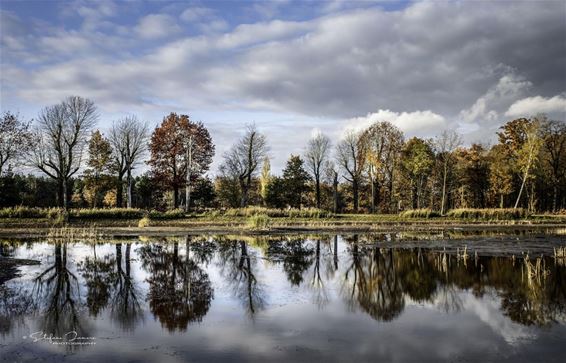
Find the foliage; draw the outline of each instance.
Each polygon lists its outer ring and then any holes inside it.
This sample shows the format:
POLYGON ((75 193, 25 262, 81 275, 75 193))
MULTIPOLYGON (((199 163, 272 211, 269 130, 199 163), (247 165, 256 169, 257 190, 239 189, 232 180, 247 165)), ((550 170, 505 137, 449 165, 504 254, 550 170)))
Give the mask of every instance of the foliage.
POLYGON ((304 168, 302 159, 298 156, 291 155, 290 159, 289 159, 283 172, 284 189, 286 204, 295 208, 300 208, 303 203, 304 194, 309 190, 307 183, 310 179, 310 176, 304 168))
POLYGON ((151 137, 150 147, 151 155, 149 162, 154 177, 157 181, 172 188, 174 192, 174 207, 179 206, 179 189, 187 184, 187 169, 189 165, 187 157, 189 149, 188 141, 191 137, 193 141, 192 152, 192 164, 190 168, 191 181, 204 174, 210 167, 215 148, 207 128, 200 122, 192 122, 187 115, 179 115, 172 113, 163 119, 163 122, 154 131, 151 137))

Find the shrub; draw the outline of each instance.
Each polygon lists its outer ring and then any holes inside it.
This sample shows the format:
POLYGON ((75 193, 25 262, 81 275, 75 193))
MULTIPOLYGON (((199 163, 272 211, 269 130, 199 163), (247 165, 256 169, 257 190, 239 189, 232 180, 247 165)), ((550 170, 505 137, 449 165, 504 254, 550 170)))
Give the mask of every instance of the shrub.
POLYGON ((400 213, 399 216, 402 218, 433 218, 441 216, 439 215, 441 214, 436 211, 434 211, 430 209, 426 208, 427 209, 417 209, 407 210, 400 213))
POLYGON ((270 219, 268 215, 264 214, 257 214, 250 217, 248 217, 247 222, 248 227, 252 229, 260 230, 263 229, 268 229, 271 223, 270 224, 270 219))
POLYGON ((151 222, 150 217, 148 216, 144 216, 144 217, 140 219, 138 223, 138 227, 141 228, 149 227, 151 222))
POLYGON ((477 209, 469 208, 462 208, 448 211, 447 217, 462 219, 474 219, 497 220, 516 219, 520 219, 528 217, 528 213, 526 209, 520 208, 515 209, 511 208, 496 209, 496 208, 477 209))

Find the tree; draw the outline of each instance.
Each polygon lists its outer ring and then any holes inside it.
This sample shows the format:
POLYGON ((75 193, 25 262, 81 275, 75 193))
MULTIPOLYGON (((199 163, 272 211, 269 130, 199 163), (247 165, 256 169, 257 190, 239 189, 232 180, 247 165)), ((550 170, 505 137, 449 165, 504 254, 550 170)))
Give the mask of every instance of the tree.
POLYGON ((16 161, 26 153, 32 147, 33 134, 30 130, 31 121, 25 122, 20 119, 19 115, 14 115, 8 111, 5 112, 0 120, 0 176, 2 176, 4 166, 10 161, 16 161))
POLYGON ((315 183, 316 205, 317 208, 321 208, 321 190, 320 186, 321 180, 322 169, 328 158, 328 154, 331 147, 331 141, 327 136, 321 133, 317 133, 314 137, 310 139, 307 145, 307 149, 305 155, 305 164, 315 183))
POLYGON ((268 157, 266 156, 264 159, 261 173, 260 178, 260 194, 264 204, 266 204, 267 194, 270 182, 272 177, 270 173, 270 162, 268 157))
POLYGON ((93 132, 88 145, 88 159, 87 164, 89 168, 85 171, 86 187, 92 191, 92 206, 97 207, 97 201, 102 198, 99 195, 101 178, 105 172, 109 170, 112 153, 112 148, 109 141, 101 134, 99 130, 93 132))
POLYGON ((132 172, 135 167, 139 162, 145 151, 148 134, 148 125, 139 121, 135 116, 128 116, 113 123, 110 133, 110 141, 114 150, 114 166, 117 176, 117 190, 116 194, 118 207, 122 207, 123 185, 123 178, 126 174, 127 205, 128 209, 132 207, 132 187, 133 183, 132 172))
POLYGON ((59 104, 44 108, 40 114, 38 122, 38 129, 36 134, 39 144, 33 150, 32 160, 33 165, 52 178, 57 180, 59 184, 59 201, 65 210, 68 208, 68 185, 70 178, 80 169, 83 150, 86 143, 86 137, 97 121, 98 117, 95 105, 91 100, 72 95, 59 104))
POLYGON ((380 204, 381 188, 384 184, 388 185, 390 204, 392 195, 394 170, 398 162, 399 155, 403 144, 403 135, 400 129, 389 122, 376 122, 363 132, 361 136, 361 141, 364 145, 364 149, 366 152, 366 161, 371 187, 371 211, 376 212, 376 206, 380 204))
POLYGON ((304 163, 300 156, 291 155, 283 172, 283 177, 285 185, 285 193, 287 204, 296 208, 301 208, 304 193, 308 192, 308 187, 307 183, 310 179, 309 175, 303 166, 304 163))
POLYGON ((442 186, 441 209, 441 215, 443 215, 445 211, 447 182, 448 176, 453 165, 454 159, 454 151, 461 145, 462 141, 461 136, 456 132, 452 130, 448 131, 444 130, 435 140, 435 145, 437 149, 439 159, 442 165, 442 186))
POLYGON ((545 121, 542 125, 544 160, 549 166, 551 175, 553 192, 552 203, 552 209, 555 213, 557 210, 557 206, 558 190, 561 182, 566 175, 566 123, 558 121, 545 121))
POLYGON ((270 182, 267 187, 266 193, 265 200, 266 205, 270 207, 275 208, 283 209, 286 205, 287 201, 286 194, 286 184, 284 179, 280 177, 276 176, 272 176, 270 182))
POLYGON ((499 207, 504 209, 505 203, 505 197, 513 192, 513 172, 511 167, 509 164, 505 154, 504 145, 498 144, 492 147, 489 154, 489 181, 490 189, 492 194, 499 197, 499 207))
POLYGON ((344 178, 352 184, 353 198, 353 208, 354 212, 358 212, 359 200, 359 187, 362 180, 362 176, 366 159, 364 145, 360 140, 360 135, 352 130, 346 133, 344 138, 337 146, 336 161, 345 173, 344 178))
POLYGON ((469 205, 476 208, 486 208, 486 193, 488 190, 489 174, 489 170, 487 154, 485 148, 478 144, 473 144, 468 148, 460 148, 456 151, 456 155, 460 182, 462 190, 461 197, 461 207, 465 207, 469 205), (464 191, 468 191, 468 196, 467 201, 464 195, 464 191))
POLYGON ((257 172, 258 166, 267 154, 268 149, 266 137, 258 131, 255 125, 248 125, 246 132, 242 138, 224 155, 224 161, 220 169, 222 174, 235 178, 239 181, 241 192, 241 199, 240 206, 245 207, 248 205, 250 188, 252 183, 252 178, 257 172))
POLYGON ((172 113, 163 119, 163 123, 156 128, 152 135, 150 144, 151 158, 149 162, 153 174, 157 180, 171 187, 173 191, 175 208, 179 207, 179 189, 184 186, 186 187, 185 207, 189 208, 190 198, 190 190, 193 182, 210 168, 215 148, 209 133, 205 126, 200 122, 192 122, 187 115, 179 115, 172 113))
POLYGON ((537 162, 542 141, 540 133, 541 127, 541 120, 537 118, 528 119, 524 118, 520 118, 509 122, 501 127, 502 131, 497 133, 500 143, 504 145, 509 159, 519 177, 521 182, 514 208, 518 207, 525 185, 532 178, 531 169, 537 162))
POLYGON ((417 137, 414 137, 407 141, 403 150, 401 162, 404 172, 410 182, 411 188, 411 193, 412 209, 421 208, 421 201, 427 179, 431 172, 434 159, 434 155, 429 142, 417 137))

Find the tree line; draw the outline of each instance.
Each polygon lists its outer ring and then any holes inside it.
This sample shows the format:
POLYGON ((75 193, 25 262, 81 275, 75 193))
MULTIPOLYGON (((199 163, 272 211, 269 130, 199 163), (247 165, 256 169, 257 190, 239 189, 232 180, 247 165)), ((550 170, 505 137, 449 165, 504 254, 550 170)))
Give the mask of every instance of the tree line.
POLYGON ((44 108, 34 122, 22 120, 17 114, 5 112, 0 121, 0 206, 22 205, 48 207, 119 207, 157 209, 182 208, 186 211, 213 208, 233 208, 257 205, 273 208, 290 208, 315 207, 339 212, 396 213, 402 210, 428 208, 444 214, 447 210, 457 208, 525 208, 531 211, 559 211, 566 208, 566 123, 549 119, 544 115, 510 120, 497 131, 497 143, 491 146, 477 143, 464 147, 461 135, 451 129, 433 138, 406 137, 398 127, 387 121, 376 122, 362 131, 346 131, 341 140, 332 140, 322 133, 315 134, 308 142, 301 156, 291 154, 281 175, 273 175, 270 166, 268 138, 254 125, 248 125, 244 133, 223 156, 223 160, 214 179, 208 175, 215 152, 215 146, 208 130, 202 122, 195 122, 187 115, 170 113, 154 130, 131 114, 116 121, 104 132, 96 128, 99 116, 96 106, 90 99, 72 96, 55 105, 44 108), (38 172, 24 175, 13 172, 16 165, 27 165, 38 172), (139 175, 133 175, 145 163, 150 169, 139 175))

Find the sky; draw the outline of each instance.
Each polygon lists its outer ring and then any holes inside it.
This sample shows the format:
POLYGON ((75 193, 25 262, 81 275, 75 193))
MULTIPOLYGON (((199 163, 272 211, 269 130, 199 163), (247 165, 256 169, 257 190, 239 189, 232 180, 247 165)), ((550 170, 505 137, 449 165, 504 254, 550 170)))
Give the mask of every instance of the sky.
POLYGON ((494 144, 496 129, 511 119, 545 113, 553 119, 566 121, 566 1, 222 1, 26 1, 0 0, 0 111, 18 112, 25 119, 35 118, 41 109, 74 94, 94 100, 100 114, 98 126, 103 132, 117 119, 132 114, 154 127, 170 112, 189 115, 193 121, 202 121, 209 130, 217 148, 211 172, 215 173, 224 153, 243 134, 246 124, 254 123, 269 139, 272 169, 279 173, 290 154, 302 154, 309 138, 321 131, 337 142, 347 129, 359 130, 376 121, 391 121, 409 136, 433 137, 450 128, 462 133, 466 143, 494 144))

